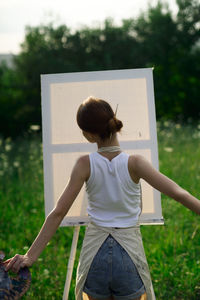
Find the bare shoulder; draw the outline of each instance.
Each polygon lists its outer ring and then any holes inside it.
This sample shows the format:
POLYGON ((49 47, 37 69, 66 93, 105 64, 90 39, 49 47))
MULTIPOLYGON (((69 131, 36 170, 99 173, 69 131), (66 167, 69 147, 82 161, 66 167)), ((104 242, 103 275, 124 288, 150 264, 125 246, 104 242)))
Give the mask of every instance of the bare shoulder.
POLYGON ((90 164, 89 155, 82 155, 84 156, 80 156, 77 160, 74 167, 74 171, 80 175, 80 176, 84 177, 84 180, 87 181, 90 175, 90 164))
POLYGON ((131 155, 129 156, 131 161, 134 163, 140 162, 140 161, 145 159, 144 156, 143 156, 139 154, 133 154, 135 155, 131 155))
POLYGON ((146 167, 149 163, 144 156, 143 156, 139 154, 134 154, 129 156, 128 166, 130 174, 132 178, 132 180, 134 176, 134 181, 137 182, 138 182, 141 177, 141 170, 146 167))
POLYGON ((135 171, 136 172, 138 171, 138 167, 142 166, 141 165, 141 164, 145 164, 147 161, 144 156, 143 156, 139 154, 133 154, 135 155, 130 155, 129 157, 129 161, 131 169, 135 171))
POLYGON ((89 155, 84 155, 80 156, 77 160, 77 164, 81 165, 85 165, 89 164, 89 155))
POLYGON ((130 155, 129 157, 128 164, 128 168, 130 175, 132 179, 135 183, 139 183, 140 178, 138 170, 140 162, 143 158, 143 156, 139 155, 130 155))

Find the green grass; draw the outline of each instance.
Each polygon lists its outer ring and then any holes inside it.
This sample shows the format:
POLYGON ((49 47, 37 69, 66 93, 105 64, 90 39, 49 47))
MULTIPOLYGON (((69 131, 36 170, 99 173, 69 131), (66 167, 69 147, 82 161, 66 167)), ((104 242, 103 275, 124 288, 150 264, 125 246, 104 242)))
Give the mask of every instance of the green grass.
MULTIPOLYGON (((6 258, 11 257, 17 253, 24 254, 36 236, 44 220, 43 168, 42 163, 42 147, 40 137, 35 136, 30 139, 6 140, 0 140, 0 249, 6 253, 6 258)), ((157 299, 180 299, 195 300, 200 299, 200 224, 198 216, 162 194, 163 215, 166 221, 164 226, 141 226, 145 250, 157 299)), ((200 156, 200 128, 186 127, 166 123, 162 125, 158 124, 159 159, 161 171, 197 197, 199 197, 200 166, 199 162, 200 156)), ((32 284, 24 299, 62 299, 62 295, 65 281, 67 264, 71 245, 73 228, 59 228, 57 232, 41 255, 37 263, 31 268, 32 278, 32 284)), ((77 258, 75 263, 76 267, 84 233, 84 227, 82 227, 78 244, 77 258)), ((73 277, 69 299, 74 300, 75 272, 75 267, 73 277)))

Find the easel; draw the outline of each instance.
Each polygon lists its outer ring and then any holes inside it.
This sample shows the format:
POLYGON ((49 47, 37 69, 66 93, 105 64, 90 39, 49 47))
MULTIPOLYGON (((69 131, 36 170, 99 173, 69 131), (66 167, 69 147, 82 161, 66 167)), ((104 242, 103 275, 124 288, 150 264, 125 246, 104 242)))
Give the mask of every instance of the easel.
POLYGON ((80 230, 80 226, 75 226, 74 230, 72 243, 69 260, 68 261, 67 274, 66 279, 63 296, 63 300, 68 300, 68 298, 70 287, 73 270, 75 257, 76 256, 76 252, 78 240, 80 230))

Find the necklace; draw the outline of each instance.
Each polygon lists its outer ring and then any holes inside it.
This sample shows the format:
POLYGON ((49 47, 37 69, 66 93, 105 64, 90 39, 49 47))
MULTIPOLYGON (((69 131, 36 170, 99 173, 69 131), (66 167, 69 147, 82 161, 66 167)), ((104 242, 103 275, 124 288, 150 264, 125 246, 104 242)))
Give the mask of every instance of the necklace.
POLYGON ((116 152, 121 151, 121 150, 120 146, 110 146, 106 147, 103 147, 99 148, 97 152, 116 152))

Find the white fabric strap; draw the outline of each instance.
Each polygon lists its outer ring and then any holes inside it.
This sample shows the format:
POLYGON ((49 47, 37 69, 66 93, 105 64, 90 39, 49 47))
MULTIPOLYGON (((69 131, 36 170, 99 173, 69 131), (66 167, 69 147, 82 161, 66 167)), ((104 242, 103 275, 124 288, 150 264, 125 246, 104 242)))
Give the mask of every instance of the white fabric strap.
POLYGON ((98 153, 103 152, 116 152, 121 151, 121 150, 120 146, 110 146, 108 147, 103 147, 99 148, 97 152, 100 152, 98 153))

